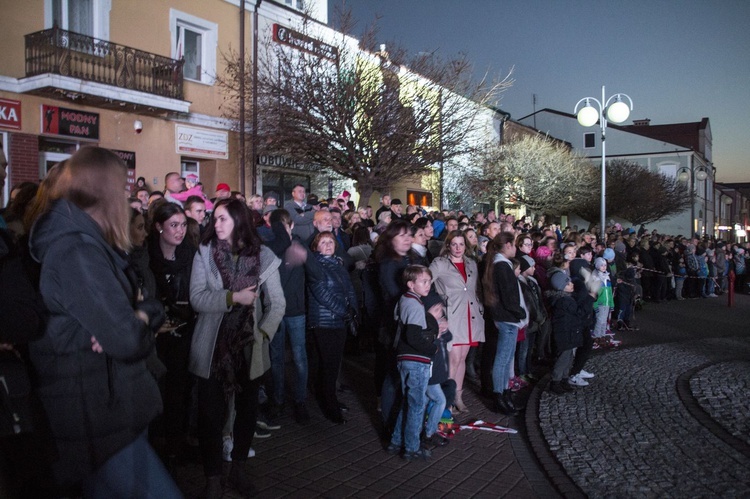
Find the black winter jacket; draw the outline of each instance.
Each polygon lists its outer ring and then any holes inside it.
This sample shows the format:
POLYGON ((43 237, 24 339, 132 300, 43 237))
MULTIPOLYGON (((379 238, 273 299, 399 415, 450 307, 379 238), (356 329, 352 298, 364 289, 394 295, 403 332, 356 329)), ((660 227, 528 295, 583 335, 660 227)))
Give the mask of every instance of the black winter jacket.
POLYGON ((322 273, 320 278, 309 279, 307 283, 308 297, 308 316, 307 320, 308 326, 313 327, 335 329, 345 327, 345 316, 357 310, 356 296, 347 271, 340 260, 335 256, 327 257, 315 252, 314 257, 322 273))
POLYGON ((546 293, 552 308, 552 335, 558 352, 578 347, 582 345, 584 329, 588 326, 595 300, 584 289, 578 292, 573 293, 551 290, 546 293))
POLYGON ((486 310, 489 309, 493 321, 513 323, 517 323, 526 318, 526 313, 521 304, 521 293, 519 284, 512 267, 509 261, 503 260, 492 262, 492 284, 495 288, 495 293, 498 301, 494 305, 486 304, 486 310))
POLYGON ((85 477, 114 454, 138 438, 161 410, 162 404, 157 384, 146 368, 144 360, 153 348, 154 336, 149 327, 134 314, 134 292, 124 272, 128 261, 105 241, 99 227, 91 217, 66 200, 57 200, 33 228, 30 240, 31 255, 41 264, 40 289, 50 316, 44 337, 30 345, 31 358, 39 381, 38 392, 47 412, 61 459, 53 466, 59 483, 71 484, 85 477), (97 339, 105 353, 92 351, 92 336, 97 339))

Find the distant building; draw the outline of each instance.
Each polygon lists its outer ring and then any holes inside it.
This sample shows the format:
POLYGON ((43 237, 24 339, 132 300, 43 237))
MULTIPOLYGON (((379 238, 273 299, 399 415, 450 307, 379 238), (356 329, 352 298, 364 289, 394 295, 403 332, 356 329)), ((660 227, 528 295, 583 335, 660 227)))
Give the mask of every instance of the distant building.
MULTIPOLYGON (((692 207, 679 214, 651 224, 662 233, 673 234, 714 234, 715 224, 715 168, 712 162, 712 137, 709 119, 704 117, 700 122, 662 125, 650 125, 650 120, 635 120, 633 125, 621 126, 607 123, 607 139, 606 160, 621 159, 637 163, 654 172, 677 178, 685 183, 685 196, 689 195, 691 186, 695 194, 692 207)), ((550 109, 544 109, 517 120, 523 124, 530 126, 535 124, 536 129, 568 143, 577 151, 598 164, 601 160, 601 129, 597 126, 586 128, 579 124, 575 115, 550 109)), ((617 185, 608 185, 606 189, 617 189, 617 185)), ((573 225, 575 221, 568 220, 569 225, 573 225)))

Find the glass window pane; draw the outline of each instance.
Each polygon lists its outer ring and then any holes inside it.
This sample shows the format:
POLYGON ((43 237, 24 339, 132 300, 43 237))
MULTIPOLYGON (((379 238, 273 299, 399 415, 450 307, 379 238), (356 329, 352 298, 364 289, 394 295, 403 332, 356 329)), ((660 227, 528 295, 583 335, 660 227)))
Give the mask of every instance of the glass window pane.
POLYGON ((93 36, 93 0, 68 0, 68 30, 90 36, 93 36))
POLYGON ((199 33, 183 27, 184 33, 184 54, 185 60, 184 73, 186 78, 197 80, 201 80, 202 46, 202 37, 199 33))

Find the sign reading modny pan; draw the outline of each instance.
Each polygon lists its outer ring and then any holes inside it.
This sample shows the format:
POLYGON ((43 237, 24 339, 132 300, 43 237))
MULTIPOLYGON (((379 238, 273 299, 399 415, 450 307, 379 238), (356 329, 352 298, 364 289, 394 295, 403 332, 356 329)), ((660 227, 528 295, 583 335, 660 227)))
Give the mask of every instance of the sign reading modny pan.
POLYGON ((273 38, 276 42, 287 45, 292 47, 335 62, 338 62, 338 51, 337 47, 328 44, 278 24, 273 24, 273 38))

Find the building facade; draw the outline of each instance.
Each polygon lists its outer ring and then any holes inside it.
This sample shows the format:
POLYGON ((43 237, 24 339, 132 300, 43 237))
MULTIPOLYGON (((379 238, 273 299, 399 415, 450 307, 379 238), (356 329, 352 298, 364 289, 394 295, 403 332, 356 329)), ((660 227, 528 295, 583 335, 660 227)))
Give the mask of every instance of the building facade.
MULTIPOLYGON (((713 235, 715 223, 715 194, 714 181, 716 171, 712 161, 712 139, 709 118, 703 118, 700 122, 668 125, 650 125, 650 120, 636 120, 633 125, 620 126, 609 123, 607 127, 606 160, 621 159, 636 163, 651 171, 673 177, 684 183, 686 196, 693 194, 692 206, 680 214, 650 224, 662 233, 687 235, 692 234, 713 235)), ((574 150, 598 164, 602 161, 601 133, 598 126, 584 128, 579 124, 575 115, 549 109, 544 109, 520 119, 521 123, 535 128, 560 140, 570 143, 574 150)), ((586 226, 585 220, 578 223, 574 217, 570 217, 568 224, 586 226)), ((608 185, 606 190, 617 189, 617 185, 608 185)), ((614 220, 626 224, 626 220, 614 220)))

